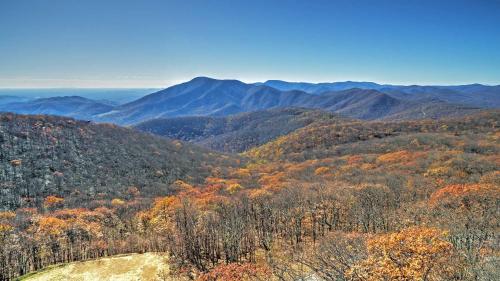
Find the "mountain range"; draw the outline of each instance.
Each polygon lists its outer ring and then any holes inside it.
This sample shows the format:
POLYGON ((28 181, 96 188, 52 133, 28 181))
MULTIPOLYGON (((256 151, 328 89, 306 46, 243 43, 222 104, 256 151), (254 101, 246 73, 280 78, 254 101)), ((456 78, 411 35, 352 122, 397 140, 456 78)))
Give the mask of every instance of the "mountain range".
POLYGON ((44 98, 21 102, 16 102, 0 104, 0 111, 8 111, 23 114, 34 114, 57 115, 77 118, 78 119, 92 119, 95 115, 112 110, 113 106, 105 103, 77 96, 65 96, 63 97, 58 97, 44 98))
POLYGON ((144 96, 133 101, 118 105, 72 96, 40 99, 0 104, 0 110, 26 114, 49 114, 60 115, 100 122, 108 122, 124 125, 135 125, 152 119, 194 116, 204 116, 217 117, 262 110, 292 107, 318 109, 339 114, 346 117, 370 120, 395 120, 450 117, 473 113, 486 108, 500 108, 500 86, 490 86, 478 84, 455 86, 411 86, 383 85, 371 82, 300 83, 275 80, 250 84, 235 80, 221 80, 204 77, 198 77, 188 81, 144 96))

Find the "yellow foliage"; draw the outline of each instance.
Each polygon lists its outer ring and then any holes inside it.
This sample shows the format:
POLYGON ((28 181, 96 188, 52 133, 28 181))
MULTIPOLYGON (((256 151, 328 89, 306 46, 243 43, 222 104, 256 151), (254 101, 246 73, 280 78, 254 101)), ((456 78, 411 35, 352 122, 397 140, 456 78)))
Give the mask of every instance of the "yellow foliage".
POLYGON ((242 187, 241 185, 237 183, 232 183, 234 184, 230 184, 226 189, 226 191, 227 191, 231 194, 233 194, 239 190, 243 188, 242 187))
POLYGON ((269 196, 271 195, 271 192, 267 191, 266 189, 260 188, 258 189, 251 189, 249 192, 249 194, 250 198, 254 199, 269 196))
POLYGON ((0 223, 0 235, 1 235, 6 232, 13 230, 13 227, 7 224, 4 224, 0 223))
POLYGON ((116 207, 121 206, 125 204, 125 201, 121 200, 122 199, 115 198, 114 200, 113 198, 111 202, 112 206, 116 207))
POLYGON ((363 163, 360 167, 361 169, 366 170, 370 170, 375 168, 377 167, 373 164, 369 163, 363 163))
POLYGON ((232 173, 232 175, 233 177, 241 179, 249 178, 251 175, 250 171, 249 169, 241 168, 236 170, 232 173))
POLYGON ((44 205, 46 208, 51 207, 53 207, 60 204, 64 201, 64 199, 56 196, 47 196, 44 201, 44 205))
POLYGON ((328 167, 320 167, 316 169, 314 173, 316 174, 314 175, 323 175, 329 172, 330 170, 330 168, 328 167))
POLYGON ((16 214, 14 212, 10 211, 0 211, 0 220, 10 220, 14 218, 15 218, 16 214))
POLYGON ((429 168, 425 174, 424 172, 424 176, 430 176, 439 177, 447 175, 450 173, 450 168, 448 167, 437 167, 435 168, 429 168))

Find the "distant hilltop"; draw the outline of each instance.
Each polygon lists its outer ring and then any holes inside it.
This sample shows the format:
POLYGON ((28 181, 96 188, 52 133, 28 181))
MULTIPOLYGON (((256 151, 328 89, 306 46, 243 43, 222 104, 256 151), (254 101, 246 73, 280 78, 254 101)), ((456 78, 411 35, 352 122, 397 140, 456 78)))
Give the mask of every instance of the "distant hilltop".
POLYGON ((0 111, 6 111, 25 114, 46 114, 59 115, 101 122, 108 122, 124 125, 131 125, 158 118, 166 118, 188 116, 226 116, 240 113, 277 108, 298 107, 328 111, 352 118, 371 120, 438 118, 465 114, 483 109, 500 107, 500 86, 492 86, 476 84, 449 86, 425 86, 415 85, 405 86, 352 81, 325 83, 290 82, 277 80, 255 83, 245 83, 238 80, 224 80, 205 77, 197 77, 189 81, 158 91, 152 89, 148 92, 143 89, 142 95, 122 102, 68 96, 59 98, 48 98, 29 100, 21 98, 17 101, 15 96, 9 96, 4 102, 0 102, 0 111))

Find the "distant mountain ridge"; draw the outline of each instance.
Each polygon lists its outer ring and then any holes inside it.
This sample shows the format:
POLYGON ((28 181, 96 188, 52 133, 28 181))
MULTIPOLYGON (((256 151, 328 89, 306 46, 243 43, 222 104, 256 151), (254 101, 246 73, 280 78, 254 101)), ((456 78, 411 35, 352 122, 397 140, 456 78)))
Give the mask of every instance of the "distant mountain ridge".
POLYGON ((112 110, 114 106, 78 96, 67 96, 65 97, 55 97, 38 99, 22 102, 8 103, 0 105, 0 111, 11 112, 22 114, 34 114, 57 115, 71 117, 79 119, 92 119, 95 115, 112 110))
POLYGON ((205 77, 198 77, 189 81, 152 93, 130 102, 115 106, 110 102, 91 100, 76 100, 70 97, 66 97, 56 100, 45 99, 0 105, 0 111, 9 111, 26 114, 49 114, 60 115, 103 122, 108 122, 124 125, 133 125, 152 119, 192 116, 225 116, 247 112, 292 107, 299 107, 323 110, 341 114, 347 117, 371 120, 376 119, 408 119, 437 118, 467 114, 483 109, 500 107, 500 86, 488 86, 477 84, 454 86, 410 86, 382 85, 371 82, 365 82, 301 83, 272 80, 261 83, 248 84, 237 80, 221 80, 205 77))
POLYGON ((383 88, 388 85, 382 85, 372 82, 360 82, 352 81, 324 83, 293 82, 289 82, 280 80, 267 80, 266 82, 260 83, 255 83, 258 85, 266 85, 280 90, 284 90, 288 91, 293 90, 298 90, 313 94, 320 94, 324 92, 333 91, 340 91, 354 88, 365 89, 379 89, 383 88))
MULTIPOLYGON (((428 91, 434 89, 434 92, 418 98, 419 92, 401 91, 391 90, 398 86, 379 85, 371 82, 352 82, 315 84, 279 82, 274 81, 263 83, 247 84, 237 80, 221 80, 205 77, 198 77, 189 81, 146 96, 133 102, 116 107, 111 111, 100 115, 95 120, 128 125, 159 118, 167 118, 187 116, 222 116, 267 109, 291 107, 300 107, 324 110, 342 114, 348 117, 367 119, 394 119, 394 115, 399 119, 406 119, 404 112, 411 111, 411 118, 438 118, 442 116, 436 108, 446 108, 446 114, 467 113, 478 110, 482 107, 495 107, 500 101, 491 103, 486 106, 484 97, 477 97, 476 91, 466 94, 450 89, 445 89, 438 87, 423 89, 428 91), (303 91, 304 87, 314 85, 328 90, 320 93, 303 91), (350 88, 346 90, 334 91, 324 87, 333 85, 338 89, 359 86, 366 88, 350 88), (392 89, 386 92, 381 89, 392 89), (441 99, 441 94, 446 96, 441 99)), ((488 96, 500 100, 500 90, 498 96, 495 89, 488 96)))
POLYGON ((299 106, 314 96, 303 92, 297 91, 284 92, 268 86, 247 84, 237 80, 220 80, 204 77, 197 77, 188 82, 173 86, 166 89, 146 96, 133 102, 117 107, 111 112, 99 115, 97 120, 128 124, 138 123, 147 120, 158 118, 188 116, 222 116, 239 113, 280 107, 299 106))
POLYGON ((347 90, 355 88, 364 89, 377 90, 388 94, 394 97, 413 100, 417 100, 425 98, 436 98, 448 102, 482 107, 493 108, 500 107, 500 85, 490 86, 479 84, 458 85, 446 86, 427 86, 413 85, 405 86, 401 85, 379 84, 372 82, 357 82, 353 81, 324 83, 290 82, 279 80, 269 80, 265 82, 256 84, 269 86, 281 90, 300 90, 312 94, 320 95, 326 92, 347 90))

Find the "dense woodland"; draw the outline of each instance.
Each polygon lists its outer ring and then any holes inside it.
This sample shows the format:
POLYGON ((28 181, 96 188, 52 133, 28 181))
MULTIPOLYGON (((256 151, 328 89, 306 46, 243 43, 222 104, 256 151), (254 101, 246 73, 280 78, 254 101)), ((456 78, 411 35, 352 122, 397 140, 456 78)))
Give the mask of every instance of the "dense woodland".
POLYGON ((242 152, 266 143, 280 136, 285 135, 314 122, 324 121, 335 122, 343 122, 348 120, 337 115, 324 111, 300 108, 284 108, 258 111, 233 115, 226 117, 206 117, 200 116, 154 119, 140 123, 134 127, 139 130, 178 140, 192 142, 210 149, 223 152, 242 152))
POLYGON ((110 125, 96 125, 64 118, 3 114, 0 119, 1 210, 0 215, 0 280, 10 280, 20 275, 57 263, 88 259, 121 253, 154 251, 163 252, 169 257, 170 273, 158 277, 162 280, 498 280, 500 261, 500 112, 494 110, 454 119, 393 122, 374 122, 330 119, 316 121, 239 156, 209 152, 181 142, 168 140, 110 125))
POLYGON ((108 199, 127 196, 129 188, 134 187, 151 197, 172 193, 170 186, 175 180, 181 179, 193 183, 201 183, 217 169, 222 169, 226 166, 237 166, 239 161, 236 156, 231 158, 190 145, 153 136, 139 133, 134 130, 107 124, 97 124, 65 118, 49 116, 28 116, 12 114, 0 114, 0 209, 12 209, 22 207, 41 207, 46 196, 53 195, 66 198, 66 205, 77 207, 97 198, 108 199))

